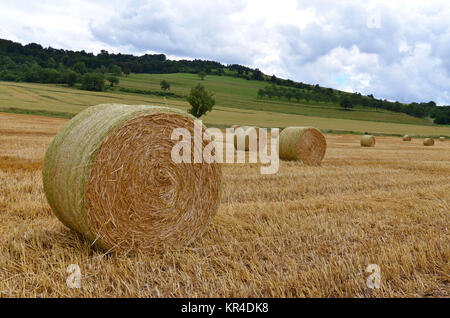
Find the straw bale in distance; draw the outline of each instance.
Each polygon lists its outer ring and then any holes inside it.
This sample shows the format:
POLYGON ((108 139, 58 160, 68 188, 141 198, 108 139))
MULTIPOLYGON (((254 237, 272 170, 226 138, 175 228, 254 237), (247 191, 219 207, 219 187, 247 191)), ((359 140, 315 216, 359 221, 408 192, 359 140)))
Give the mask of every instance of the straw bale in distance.
POLYGON ((425 147, 426 146, 433 146, 434 144, 434 140, 430 138, 425 138, 423 143, 425 147))
MULTIPOLYGON (((202 234, 218 209, 221 171, 219 164, 193 163, 175 164, 171 158, 171 151, 177 140, 171 140, 172 129, 180 127, 190 130, 193 141, 194 117, 181 111, 164 107, 139 105, 135 106, 105 104, 88 108, 77 115, 57 134, 46 152, 43 170, 44 189, 47 199, 55 214, 65 225, 74 230, 99 247, 128 253, 153 251, 172 246, 185 246, 202 234)), ((203 147, 210 141, 203 141, 203 147)))
POLYGON ((323 159, 327 148, 326 140, 323 134, 315 128, 311 127, 287 127, 280 133, 279 144, 279 155, 281 160, 298 160, 310 165, 319 165, 323 159))
POLYGON ((407 135, 404 135, 403 137, 403 141, 411 141, 412 140, 411 136, 407 135))
POLYGON ((441 141, 445 141, 446 139, 446 138, 442 136, 438 139, 441 141))
POLYGON ((361 139, 360 143, 362 147, 374 147, 376 141, 374 136, 372 135, 364 135, 361 139))

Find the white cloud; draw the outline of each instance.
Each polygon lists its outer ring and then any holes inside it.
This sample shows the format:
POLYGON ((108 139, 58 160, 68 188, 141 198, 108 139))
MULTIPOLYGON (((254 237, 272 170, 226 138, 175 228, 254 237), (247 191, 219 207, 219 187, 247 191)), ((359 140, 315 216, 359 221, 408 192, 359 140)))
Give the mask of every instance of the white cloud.
POLYGON ((98 1, 94 2, 86 1, 64 1, 66 2, 45 0, 35 1, 20 1, 2 0, 0 3, 0 19, 1 23, 0 32, 0 37, 19 41, 23 43, 35 42, 45 46, 51 46, 57 48, 61 48, 91 51, 98 51, 108 45, 106 45, 95 39, 90 31, 89 24, 108 20, 114 13, 114 9, 106 4, 116 5, 119 1, 98 1))

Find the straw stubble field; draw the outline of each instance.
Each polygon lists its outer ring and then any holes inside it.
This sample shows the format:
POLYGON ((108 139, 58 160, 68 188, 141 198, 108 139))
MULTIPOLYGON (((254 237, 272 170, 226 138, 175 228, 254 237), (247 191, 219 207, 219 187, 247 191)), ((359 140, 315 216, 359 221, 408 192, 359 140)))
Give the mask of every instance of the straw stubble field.
POLYGON ((297 162, 281 162, 279 173, 261 176, 258 164, 225 165, 221 204, 216 218, 203 237, 184 249, 167 251, 163 254, 127 256, 106 255, 93 249, 73 232, 62 225, 51 212, 43 193, 41 175, 42 160, 47 146, 65 120, 61 119, 0 113, 0 296, 53 297, 67 296, 88 297, 152 297, 259 296, 266 297, 303 296, 331 297, 450 296, 450 237, 448 227, 450 223, 450 142, 438 142, 432 147, 424 147, 419 138, 407 143, 393 137, 377 137, 376 148, 361 148, 357 135, 326 135, 328 149, 321 167, 309 167, 297 162), (381 269, 381 289, 370 289, 365 285, 368 275, 365 271, 369 264, 378 264, 381 269), (79 264, 82 276, 81 289, 69 289, 66 284, 69 264, 79 264))

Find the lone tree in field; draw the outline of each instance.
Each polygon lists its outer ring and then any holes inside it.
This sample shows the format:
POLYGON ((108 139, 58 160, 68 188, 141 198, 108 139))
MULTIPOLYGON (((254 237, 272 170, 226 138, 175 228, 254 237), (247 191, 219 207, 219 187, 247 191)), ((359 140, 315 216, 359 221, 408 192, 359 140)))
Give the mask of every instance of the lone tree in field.
POLYGON ((199 118, 207 112, 210 112, 215 104, 215 100, 213 97, 213 93, 208 92, 200 83, 196 87, 192 88, 188 97, 187 96, 187 100, 190 104, 192 108, 187 111, 192 115, 197 118, 199 118))
POLYGON ((351 99, 347 96, 345 96, 341 99, 340 106, 342 107, 346 110, 349 110, 354 107, 354 106, 351 99))
POLYGON ((131 72, 129 68, 125 68, 124 71, 125 76, 128 77, 129 76, 131 72))
POLYGON ((202 79, 200 80, 204 80, 205 79, 207 75, 206 72, 202 71, 198 73, 198 76, 202 79))
POLYGON ((110 82, 110 87, 113 87, 115 85, 117 86, 119 83, 119 79, 115 76, 110 76, 106 79, 110 82))
POLYGON ((83 76, 82 80, 82 84, 81 88, 84 90, 95 91, 103 91, 104 89, 104 80, 103 76, 99 73, 88 73, 83 76))
POLYGON ((163 91, 165 91, 170 90, 170 83, 167 81, 165 80, 163 80, 160 82, 160 86, 163 91))

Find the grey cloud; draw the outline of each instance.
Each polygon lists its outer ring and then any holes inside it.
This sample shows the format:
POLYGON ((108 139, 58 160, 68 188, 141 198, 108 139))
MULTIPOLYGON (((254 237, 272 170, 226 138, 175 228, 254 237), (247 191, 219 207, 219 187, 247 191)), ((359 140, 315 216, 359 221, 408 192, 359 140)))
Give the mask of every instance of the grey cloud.
POLYGON ((226 63, 237 63, 259 68, 267 73, 315 84, 364 93, 372 93, 378 97, 409 102, 434 100, 441 103, 450 104, 450 28, 450 7, 445 0, 427 1, 411 0, 406 3, 373 1, 371 7, 364 1, 298 0, 294 10, 289 1, 277 3, 270 1, 249 2, 245 0, 225 1, 138 0, 104 0, 93 2, 85 0, 76 0, 64 6, 53 0, 20 2, 5 0, 1 4, 0 17, 2 23, 0 35, 25 42, 31 41, 55 47, 98 51, 101 47, 116 52, 140 54, 147 52, 158 52, 177 57, 210 59, 226 63), (379 12, 379 27, 368 26, 368 20, 374 13, 379 12))
POLYGON ((380 28, 370 28, 366 26, 367 11, 363 5, 352 4, 351 9, 346 3, 333 5, 331 11, 329 2, 321 1, 314 9, 318 13, 320 22, 309 26, 303 30, 295 30, 295 26, 286 35, 285 42, 289 43, 285 48, 281 59, 284 69, 289 69, 292 77, 303 81, 368 93, 374 93, 376 96, 393 100, 410 101, 423 101, 434 100, 441 103, 449 103, 449 78, 448 73, 450 62, 447 58, 450 49, 447 22, 449 15, 429 16, 423 11, 416 11, 414 15, 406 16, 402 10, 394 12, 386 7, 380 7, 380 28), (333 79, 342 73, 347 75, 352 80, 342 86, 333 79), (401 51, 399 46, 403 43, 409 46, 409 50, 401 51), (336 48, 342 48, 340 55, 336 54, 336 48), (428 50, 419 49, 425 45, 428 50), (308 48, 301 51, 300 47, 308 48))
POLYGON ((244 62, 249 62, 242 58, 242 53, 233 49, 233 40, 227 30, 233 29, 233 25, 229 17, 231 13, 236 12, 242 5, 238 2, 224 1, 212 4, 195 2, 183 2, 176 6, 165 1, 153 1, 149 3, 141 3, 137 5, 133 3, 123 12, 105 23, 91 26, 91 31, 96 38, 108 44, 121 45, 125 44, 130 45, 137 51, 144 52, 148 50, 159 51, 167 54, 197 58, 236 60, 244 62))

